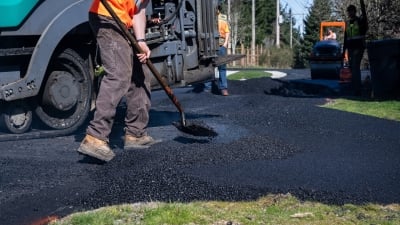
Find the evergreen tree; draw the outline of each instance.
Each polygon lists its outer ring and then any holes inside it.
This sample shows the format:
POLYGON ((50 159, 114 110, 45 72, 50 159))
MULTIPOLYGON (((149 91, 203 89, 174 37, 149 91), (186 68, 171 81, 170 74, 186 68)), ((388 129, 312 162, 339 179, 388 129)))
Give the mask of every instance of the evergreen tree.
POLYGON ((319 39, 319 35, 320 23, 323 21, 328 21, 332 20, 333 12, 333 5, 331 1, 323 0, 315 0, 312 6, 309 10, 309 12, 304 21, 305 27, 303 39, 301 40, 301 44, 299 48, 295 57, 298 57, 297 62, 297 66, 308 66, 308 62, 307 58, 310 54, 313 46, 319 39))
POLYGON ((256 3, 256 44, 267 44, 271 42, 271 40, 275 40, 274 34, 273 34, 276 16, 275 14, 276 5, 276 1, 274 0, 257 0, 256 3))
POLYGON ((243 43, 246 48, 250 47, 251 39, 251 1, 244 1, 240 4, 240 8, 238 10, 239 19, 238 20, 238 42, 243 43))
MULTIPOLYGON (((276 0, 256 0, 256 45, 263 44, 267 47, 272 46, 275 41, 275 35, 276 5, 276 0)), ((238 4, 240 4, 240 18, 238 22, 238 33, 240 41, 244 43, 246 47, 250 47, 251 37, 251 1, 239 1, 238 4)), ((281 39, 285 45, 289 45, 290 37, 290 16, 285 8, 280 7, 283 18, 283 22, 280 27, 281 27, 281 39)), ((298 30, 294 29, 295 33, 298 30)))
MULTIPOLYGON (((281 14, 283 18, 283 20, 281 24, 280 25, 280 36, 281 44, 283 47, 290 46, 290 20, 292 19, 289 11, 286 7, 284 8, 281 7, 281 14)), ((296 29, 292 27, 293 36, 295 36, 298 34, 297 29, 296 29)), ((292 26, 295 26, 295 24, 296 23, 292 22, 292 26)))
MULTIPOLYGON (((400 38, 400 0, 376 0, 372 1, 364 0, 366 5, 367 13, 367 17, 369 25, 369 29, 367 33, 367 40, 373 40, 385 38, 400 38)), ((342 19, 346 19, 346 9, 348 5, 353 4, 360 10, 360 5, 359 1, 341 0, 336 0, 335 3, 335 7, 338 12, 340 12, 342 19)), ((360 12, 357 13, 360 14, 360 12)))

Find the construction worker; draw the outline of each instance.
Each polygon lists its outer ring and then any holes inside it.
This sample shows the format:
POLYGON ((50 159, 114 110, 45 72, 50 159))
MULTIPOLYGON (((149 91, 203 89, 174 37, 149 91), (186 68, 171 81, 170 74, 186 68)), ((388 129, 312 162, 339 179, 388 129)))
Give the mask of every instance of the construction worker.
POLYGON ((324 40, 336 40, 336 34, 333 30, 329 28, 328 30, 328 34, 325 36, 324 40))
POLYGON ((151 52, 145 41, 146 16, 145 11, 148 0, 107 0, 110 6, 127 28, 132 28, 138 44, 144 53, 140 53, 135 55, 130 44, 124 36, 117 24, 100 0, 93 0, 89 14, 89 22, 99 46, 101 60, 106 73, 101 81, 100 88, 96 101, 96 110, 93 118, 90 122, 86 131, 86 135, 77 151, 82 154, 104 161, 110 161, 115 155, 108 145, 109 141, 109 137, 116 113, 116 109, 123 97, 126 96, 126 101, 127 107, 125 119, 125 134, 124 149, 141 148, 147 148, 158 141, 149 136, 146 131, 149 119, 149 111, 151 103, 150 98, 150 81, 148 68, 144 65, 150 56, 151 52))
MULTIPOLYGON (((220 44, 219 52, 219 56, 225 56, 227 53, 228 44, 229 40, 230 32, 227 15, 221 13, 222 7, 220 4, 217 11, 218 17, 219 39, 219 46, 220 44)), ((226 64, 225 64, 218 66, 219 73, 218 86, 220 92, 223 96, 227 96, 229 95, 228 90, 227 77, 227 73, 226 64)))
POLYGON ((357 15, 357 8, 353 5, 349 5, 347 8, 348 19, 346 23, 346 26, 344 38, 343 55, 347 49, 348 52, 349 66, 351 70, 352 76, 352 80, 351 84, 355 95, 361 95, 361 75, 360 66, 366 45, 365 40, 365 36, 368 29, 368 25, 367 18, 364 1, 360 0, 361 10, 361 15, 359 18, 357 15))

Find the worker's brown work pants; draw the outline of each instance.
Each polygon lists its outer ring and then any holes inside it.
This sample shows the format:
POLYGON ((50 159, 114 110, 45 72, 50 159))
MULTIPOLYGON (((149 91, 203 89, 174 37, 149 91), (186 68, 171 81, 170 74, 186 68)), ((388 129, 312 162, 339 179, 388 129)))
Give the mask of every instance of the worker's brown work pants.
POLYGON ((106 73, 102 80, 96 102, 96 109, 94 116, 87 129, 87 133, 104 141, 108 141, 114 121, 117 107, 124 95, 126 99, 127 109, 125 119, 125 132, 131 135, 138 137, 145 135, 149 119, 149 110, 151 105, 150 96, 150 75, 149 70, 146 65, 140 63, 134 54, 130 45, 119 29, 115 21, 109 18, 90 13, 89 16, 89 21, 98 43, 102 65, 106 73))

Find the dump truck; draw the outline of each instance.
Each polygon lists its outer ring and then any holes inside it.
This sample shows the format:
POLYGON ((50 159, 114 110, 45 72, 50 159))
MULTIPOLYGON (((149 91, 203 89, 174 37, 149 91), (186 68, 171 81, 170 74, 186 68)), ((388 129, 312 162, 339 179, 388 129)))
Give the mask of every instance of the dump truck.
MULTIPOLYGON (((35 137, 68 134, 74 131, 84 123, 93 107, 100 79, 95 70, 101 67, 101 60, 98 53, 99 49, 88 22, 88 10, 93 0, 3 0, 0 3, 0 60, 0 102, 1 124, 0 140, 24 138, 26 134, 35 137), (32 129, 32 121, 41 123, 38 129, 32 129)), ((219 0, 150 0, 146 10, 148 19, 156 17, 162 19, 162 23, 146 27, 146 41, 152 51, 151 61, 170 87, 179 87, 213 79, 215 68, 224 60, 218 57, 218 28, 216 12, 219 0)), ((151 87, 155 89, 160 86, 154 78, 151 87)))

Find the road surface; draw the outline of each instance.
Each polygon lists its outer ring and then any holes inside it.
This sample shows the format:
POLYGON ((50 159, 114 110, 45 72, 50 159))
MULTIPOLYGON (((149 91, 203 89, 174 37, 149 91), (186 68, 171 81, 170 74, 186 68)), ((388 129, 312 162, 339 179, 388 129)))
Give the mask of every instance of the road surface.
POLYGON ((197 86, 174 90, 189 120, 200 120, 213 128, 219 135, 214 138, 189 136, 180 132, 171 123, 179 120, 179 113, 162 91, 153 92, 149 133, 156 138, 161 138, 163 142, 145 150, 123 151, 123 107, 119 108, 110 143, 117 156, 111 162, 104 164, 77 154, 76 150, 84 136, 84 129, 68 136, 54 138, 0 142, 0 220, 3 225, 25 225, 48 216, 64 216, 74 212, 93 209, 108 205, 151 201, 182 202, 202 200, 216 200, 233 201, 252 200, 271 193, 289 193, 301 199, 336 204, 355 203, 400 203, 400 123, 387 120, 319 107, 339 94, 326 88, 291 84, 286 80, 297 79, 296 74, 289 73, 284 79, 261 78, 244 81, 229 81, 230 96, 225 97, 202 91, 197 86))

